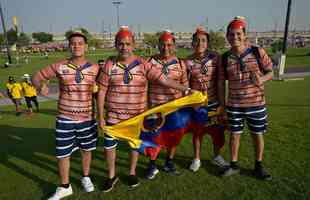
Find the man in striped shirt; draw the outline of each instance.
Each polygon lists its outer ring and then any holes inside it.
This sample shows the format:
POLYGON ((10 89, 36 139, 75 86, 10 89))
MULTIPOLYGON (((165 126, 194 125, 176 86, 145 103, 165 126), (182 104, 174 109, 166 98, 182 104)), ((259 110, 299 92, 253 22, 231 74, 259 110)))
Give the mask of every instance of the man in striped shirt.
MULTIPOLYGON (((193 54, 189 56, 186 60, 187 69, 188 69, 190 88, 209 94, 208 95, 208 106, 199 108, 199 109, 204 109, 208 111, 217 111, 219 105, 217 87, 217 71, 220 66, 220 57, 218 53, 210 50, 208 50, 209 34, 202 27, 198 27, 192 38, 193 54)), ((190 170, 194 172, 198 171, 201 165, 200 158, 200 152, 203 135, 207 133, 212 137, 214 153, 214 157, 211 162, 220 167, 224 167, 228 165, 228 164, 220 154, 220 150, 224 145, 225 141, 224 132, 224 126, 217 123, 217 116, 216 116, 208 120, 207 124, 203 123, 195 123, 192 129, 193 136, 194 154, 194 158, 190 166, 190 170), (208 123, 213 123, 212 125, 208 123)))
POLYGON ((219 81, 218 83, 220 98, 221 109, 225 107, 225 79, 228 79, 228 99, 226 105, 226 110, 228 118, 229 126, 231 133, 230 141, 231 155, 231 164, 223 172, 222 176, 227 176, 238 173, 240 170, 237 164, 240 137, 243 132, 244 124, 244 120, 246 120, 249 129, 253 137, 256 155, 255 168, 254 172, 257 177, 264 180, 269 180, 272 178, 263 167, 262 163, 264 147, 264 142, 263 135, 266 131, 267 127, 267 118, 266 105, 264 93, 264 83, 267 81, 272 79, 272 64, 271 60, 266 53, 264 49, 251 46, 246 37, 246 22, 244 18, 237 17, 228 24, 226 36, 231 48, 226 55, 224 60, 224 53, 222 60, 222 66, 219 71, 219 81), (258 53, 254 53, 256 48, 258 53))
MULTIPOLYGON (((188 91, 187 87, 176 83, 168 79, 159 71, 139 56, 134 55, 133 51, 134 47, 134 35, 128 28, 124 26, 118 32, 115 37, 115 45, 118 55, 114 57, 110 57, 106 62, 97 80, 99 87, 98 100, 99 122, 102 129, 106 124, 113 125, 133 117, 147 110, 147 95, 148 81, 157 81, 166 86, 183 91, 188 91), (104 120, 104 105, 106 102, 106 110, 107 116, 104 120)), ((111 191, 118 180, 115 170, 116 153, 117 141, 105 133, 104 141, 104 145, 108 168, 108 178, 104 185, 103 191, 107 192, 111 191)), ((132 150, 129 177, 129 187, 135 187, 140 184, 136 175, 136 166, 138 158, 138 153, 136 150, 132 150)))
POLYGON ((70 165, 70 155, 76 150, 80 149, 82 158, 83 174, 81 181, 83 189, 87 192, 95 191, 89 175, 91 160, 91 151, 96 149, 97 141, 97 124, 93 117, 92 98, 93 87, 99 70, 98 64, 93 64, 86 60, 85 53, 87 46, 87 37, 80 31, 73 31, 68 38, 71 57, 48 66, 38 71, 32 78, 33 83, 38 90, 44 95, 48 95, 48 88, 45 83, 49 79, 57 77, 59 84, 59 90, 58 113, 56 120, 56 156, 58 160, 59 173, 61 181, 61 185, 57 188, 55 193, 48 199, 53 200, 62 198, 73 194, 69 179, 70 165))
MULTIPOLYGON (((188 88, 188 82, 186 66, 183 61, 176 57, 176 51, 175 38, 173 34, 169 31, 164 31, 161 35, 159 39, 159 54, 153 56, 149 59, 149 63, 155 68, 159 71, 161 71, 162 75, 177 82, 182 85, 188 88)), ((183 97, 182 91, 164 87, 158 82, 151 82, 149 90, 149 105, 152 107, 160 105, 179 98, 183 97)), ((176 147, 174 141, 179 141, 183 134, 179 131, 177 132, 181 134, 174 134, 167 136, 164 142, 166 143, 167 153, 164 169, 167 172, 171 174, 178 175, 179 173, 176 168, 173 162, 173 159, 176 151, 176 147)), ((146 179, 153 179, 159 171, 157 167, 155 162, 157 158, 150 157, 150 162, 146 174, 146 179)), ((174 123, 172 120, 170 123, 174 123)))

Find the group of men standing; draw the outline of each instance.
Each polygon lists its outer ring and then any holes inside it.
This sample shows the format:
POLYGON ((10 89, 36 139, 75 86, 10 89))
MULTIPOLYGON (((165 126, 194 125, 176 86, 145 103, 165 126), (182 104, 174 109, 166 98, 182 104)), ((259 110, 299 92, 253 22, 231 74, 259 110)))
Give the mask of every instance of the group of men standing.
MULTIPOLYGON (((56 119, 56 154, 61 182, 56 191, 49 199, 54 200, 68 196, 73 193, 69 180, 70 164, 70 156, 75 150, 80 149, 82 158, 83 174, 81 181, 83 189, 87 192, 94 192, 94 186, 89 176, 91 160, 91 151, 95 149, 97 144, 97 125, 93 113, 93 87, 98 84, 97 105, 99 120, 99 126, 102 130, 106 125, 113 125, 133 117, 155 106, 169 102, 195 91, 207 92, 208 96, 208 105, 204 106, 208 110, 218 110, 222 120, 228 116, 228 123, 231 134, 230 144, 231 148, 231 164, 227 163, 219 153, 224 144, 224 127, 218 124, 211 126, 207 124, 199 125, 193 130, 194 158, 190 166, 191 171, 197 171, 200 166, 200 148, 205 131, 212 136, 214 147, 214 157, 213 162, 223 168, 222 176, 227 176, 240 172, 237 164, 239 141, 245 118, 253 137, 256 151, 255 170, 257 177, 266 180, 272 178, 262 166, 264 143, 263 134, 266 130, 267 122, 263 83, 272 78, 272 64, 270 59, 262 48, 252 47, 246 37, 246 21, 242 18, 236 18, 229 23, 226 36, 231 47, 226 56, 221 56, 217 53, 208 50, 209 35, 203 28, 198 28, 192 38, 193 53, 188 59, 182 60, 176 57, 176 47, 174 35, 168 31, 164 31, 159 38, 159 54, 146 59, 134 54, 134 34, 126 27, 121 27, 115 37, 116 56, 108 58, 102 67, 86 60, 87 38, 82 32, 75 31, 68 38, 71 57, 48 66, 40 70, 33 76, 32 82, 43 95, 48 95, 48 88, 45 82, 54 77, 58 77, 60 93, 58 104, 59 113, 56 119), (228 100, 225 99, 225 80, 228 80, 228 100)), ((116 148, 119 142, 105 133, 104 141, 105 156, 108 168, 108 177, 103 186, 103 192, 110 192, 118 180, 116 169, 116 148)), ((128 182, 130 187, 135 187, 139 185, 139 181, 136 175, 136 167, 139 154, 134 148, 131 153, 130 169, 128 182)), ((164 170, 169 173, 175 175, 179 174, 173 162, 176 151, 176 146, 168 146, 164 170)), ((146 174, 146 179, 153 179, 159 171, 155 162, 157 157, 151 157, 146 174)))

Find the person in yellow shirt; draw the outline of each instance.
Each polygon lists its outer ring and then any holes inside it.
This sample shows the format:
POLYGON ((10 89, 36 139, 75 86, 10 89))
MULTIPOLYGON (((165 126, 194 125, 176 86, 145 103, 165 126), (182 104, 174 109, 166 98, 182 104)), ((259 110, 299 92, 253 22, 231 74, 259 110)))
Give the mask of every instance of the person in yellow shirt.
POLYGON ((22 88, 21 84, 16 82, 13 76, 9 76, 8 82, 6 83, 7 93, 7 94, 14 104, 16 109, 16 116, 19 116, 21 113, 21 107, 20 109, 21 104, 22 92, 22 88))
POLYGON ((37 93, 35 88, 32 83, 30 79, 30 75, 28 74, 24 74, 23 77, 22 87, 23 89, 24 95, 28 110, 28 113, 31 114, 33 113, 32 107, 32 103, 30 102, 33 102, 36 108, 37 112, 39 111, 39 105, 37 99, 37 93))

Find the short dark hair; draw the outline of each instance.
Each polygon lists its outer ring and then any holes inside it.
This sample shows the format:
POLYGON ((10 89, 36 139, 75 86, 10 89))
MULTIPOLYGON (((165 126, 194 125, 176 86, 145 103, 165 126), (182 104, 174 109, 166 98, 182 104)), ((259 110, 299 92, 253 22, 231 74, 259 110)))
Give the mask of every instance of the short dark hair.
MULTIPOLYGON (((197 38, 198 33, 196 31, 192 36, 192 42, 194 42, 197 38)), ((208 33, 206 32, 202 34, 206 35, 207 39, 208 44, 210 40, 210 37, 208 33)), ((199 34, 201 34, 200 32, 199 34)))
POLYGON ((86 44, 87 42, 87 37, 81 32, 72 32, 68 37, 69 44, 70 44, 71 38, 76 37, 82 37, 84 40, 86 44))

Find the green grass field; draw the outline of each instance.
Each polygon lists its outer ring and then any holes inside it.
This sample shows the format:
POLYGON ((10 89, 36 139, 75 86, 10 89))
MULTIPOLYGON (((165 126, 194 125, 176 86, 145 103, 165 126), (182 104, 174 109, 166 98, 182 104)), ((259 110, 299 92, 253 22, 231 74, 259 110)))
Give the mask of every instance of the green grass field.
MULTIPOLYGON (((310 127, 310 97, 309 92, 310 78, 301 81, 269 82, 266 88, 269 116, 269 130, 265 137, 266 144, 265 153, 265 165, 273 176, 273 180, 269 182, 263 182, 252 177, 251 170, 254 164, 252 143, 250 135, 246 132, 242 137, 240 151, 240 158, 241 174, 232 177, 222 178, 218 176, 218 170, 210 162, 212 146, 206 136, 203 146, 202 167, 196 174, 187 170, 192 158, 191 136, 187 135, 177 150, 176 161, 177 167, 183 171, 182 176, 174 177, 161 171, 154 181, 149 181, 142 178, 148 162, 144 156, 140 157, 137 169, 142 184, 134 190, 129 190, 125 180, 129 169, 128 148, 126 144, 120 145, 118 150, 117 169, 121 180, 112 192, 106 194, 100 191, 107 173, 103 153, 101 137, 98 149, 94 152, 91 175, 96 186, 96 192, 88 194, 82 192, 80 187, 81 161, 79 154, 75 153, 71 160, 71 181, 73 185, 74 195, 66 199, 79 199, 83 200, 100 199, 207 199, 260 199, 264 200, 271 199, 310 199, 310 175, 307 170, 310 165, 309 153, 310 149, 309 143, 310 139, 309 131, 310 127)), ((41 103, 41 112, 36 114, 31 118, 24 115, 16 118, 13 106, 0 107, 1 111, 0 128, 1 132, 0 137, 1 144, 0 149, 0 200, 46 199, 52 193, 59 182, 57 164, 54 154, 54 130, 56 101, 41 103)), ((165 154, 162 152, 158 164, 163 165, 165 154)), ((229 158, 228 146, 226 146, 224 157, 229 158)))
MULTIPOLYGON (((269 131, 266 136, 265 165, 270 171, 274 178, 271 182, 262 182, 251 176, 251 170, 254 166, 252 140, 247 132, 242 138, 240 150, 240 164, 242 168, 242 174, 232 177, 224 178, 218 177, 218 170, 210 162, 212 146, 206 136, 203 146, 203 166, 196 174, 187 170, 192 158, 191 136, 187 135, 177 150, 176 163, 178 168, 182 170, 182 175, 178 177, 172 177, 161 171, 158 177, 153 181, 149 181, 142 178, 148 162, 144 156, 140 157, 138 168, 138 175, 141 179, 141 184, 136 190, 129 190, 126 184, 126 178, 129 168, 128 148, 126 144, 119 145, 118 154, 118 171, 121 181, 112 192, 105 194, 100 192, 106 173, 106 167, 104 159, 102 146, 103 142, 101 137, 98 149, 94 153, 91 175, 97 188, 96 192, 89 194, 82 193, 80 188, 81 162, 79 154, 75 153, 72 158, 71 173, 74 195, 66 199, 197 199, 310 199, 310 175, 305 171, 310 165, 309 156, 310 148, 309 144, 310 138, 309 134, 310 122, 310 95, 308 91, 310 84, 310 76, 301 81, 275 82, 269 82, 266 88, 269 116, 269 131)), ((0 181, 0 199, 7 200, 16 199, 20 200, 27 199, 45 199, 53 192, 58 182, 57 162, 54 156, 54 131, 56 108, 56 101, 41 103, 41 112, 36 114, 31 118, 24 115, 16 118, 13 106, 0 107, 0 181)), ((50 54, 49 60, 39 56, 29 58, 31 63, 21 65, 16 67, 0 68, 0 90, 5 89, 4 85, 9 75, 19 77, 26 73, 32 74, 36 70, 68 55, 67 53, 50 54)), ((298 67, 310 67, 310 49, 288 49, 287 66, 298 67)), ((95 62, 100 58, 106 58, 115 52, 98 50, 93 54, 89 54, 88 58, 95 62)), ((178 55, 183 58, 190 53, 188 50, 179 50, 178 55)), ((159 165, 163 164, 165 155, 163 152, 159 160, 159 165)), ((229 154, 227 146, 224 155, 228 160, 229 154)), ((0 66, 4 63, 4 58, 0 58, 0 66)))
MULTIPOLYGON (((49 58, 50 59, 46 59, 38 54, 31 55, 29 60, 30 60, 29 64, 25 64, 23 63, 17 66, 13 66, 8 68, 2 68, 3 65, 6 61, 6 57, 2 54, 0 58, 0 90, 5 90, 5 84, 8 78, 8 76, 13 75, 18 79, 25 73, 32 74, 37 70, 49 64, 62 59, 70 55, 66 52, 63 53, 50 53, 49 58)), ((289 49, 287 57, 287 67, 310 67, 310 48, 301 48, 297 49, 289 49)), ((94 52, 90 52, 87 56, 91 61, 95 62, 99 59, 104 59, 116 53, 114 50, 98 50, 94 52)), ((188 56, 192 51, 185 49, 179 49, 177 53, 178 57, 184 58, 188 56)), ((16 61, 13 59, 14 63, 16 61)), ((140 53, 142 52, 137 52, 140 53)))

